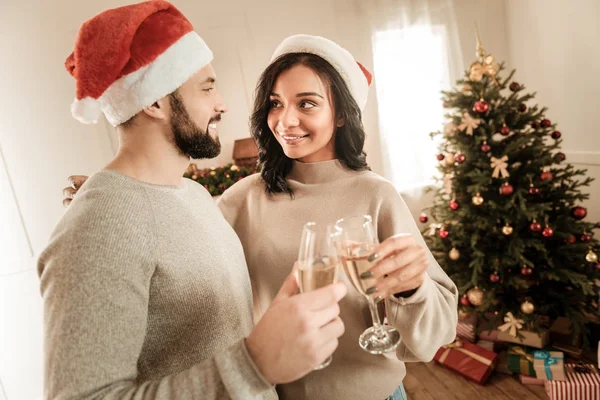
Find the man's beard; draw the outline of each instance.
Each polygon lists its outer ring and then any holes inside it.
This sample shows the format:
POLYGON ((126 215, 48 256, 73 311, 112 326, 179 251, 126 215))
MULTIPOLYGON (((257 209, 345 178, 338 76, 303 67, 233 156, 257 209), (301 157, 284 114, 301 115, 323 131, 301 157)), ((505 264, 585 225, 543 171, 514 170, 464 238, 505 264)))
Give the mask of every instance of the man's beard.
MULTIPOLYGON (((182 153, 194 159, 214 158, 220 154, 221 146, 219 139, 212 138, 208 132, 208 125, 205 131, 195 123, 190 117, 185 107, 181 98, 176 91, 169 96, 171 107, 171 126, 175 144, 182 153)), ((219 114, 209 120, 209 124, 220 121, 222 115, 219 114)))

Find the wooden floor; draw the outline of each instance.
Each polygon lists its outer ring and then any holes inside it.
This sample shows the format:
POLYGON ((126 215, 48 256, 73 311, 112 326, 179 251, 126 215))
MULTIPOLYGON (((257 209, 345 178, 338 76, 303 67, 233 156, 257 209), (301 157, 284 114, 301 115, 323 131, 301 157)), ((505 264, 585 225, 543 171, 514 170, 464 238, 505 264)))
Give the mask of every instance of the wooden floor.
POLYGON ((522 385, 517 377, 495 373, 484 386, 478 385, 447 369, 434 362, 430 363, 406 363, 407 375, 403 382, 409 400, 464 400, 479 399, 484 400, 517 399, 548 399, 543 386, 522 385))

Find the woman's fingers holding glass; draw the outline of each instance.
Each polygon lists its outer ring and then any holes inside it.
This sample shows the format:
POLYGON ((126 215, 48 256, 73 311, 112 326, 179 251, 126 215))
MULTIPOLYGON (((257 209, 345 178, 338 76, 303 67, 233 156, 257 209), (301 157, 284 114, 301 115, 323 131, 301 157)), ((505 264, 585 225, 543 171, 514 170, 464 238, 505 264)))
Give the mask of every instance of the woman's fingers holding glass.
POLYGON ((392 254, 385 258, 380 258, 375 264, 375 265, 366 272, 361 275, 362 279, 372 278, 377 279, 393 273, 398 270, 402 269, 415 262, 421 260, 426 260, 426 251, 422 246, 414 245, 392 254))
POLYGON ((375 300, 380 296, 384 298, 391 295, 415 289, 421 286, 424 281, 428 266, 426 256, 425 259, 419 258, 404 267, 397 270, 378 281, 374 291, 373 289, 370 294, 375 300))
POLYGON ((374 262, 381 259, 384 259, 389 256, 396 252, 403 250, 416 244, 416 243, 412 235, 405 233, 401 233, 395 235, 388 238, 378 245, 374 251, 369 258, 369 262, 374 262))

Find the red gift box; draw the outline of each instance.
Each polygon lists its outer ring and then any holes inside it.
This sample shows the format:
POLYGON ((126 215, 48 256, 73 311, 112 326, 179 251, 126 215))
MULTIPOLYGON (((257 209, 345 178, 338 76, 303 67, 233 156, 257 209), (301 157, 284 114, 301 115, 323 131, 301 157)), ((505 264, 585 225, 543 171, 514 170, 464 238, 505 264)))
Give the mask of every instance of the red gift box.
POLYGON ((545 388, 550 400, 600 400, 600 375, 596 369, 592 364, 565 364, 566 381, 545 381, 545 388))
POLYGON ((495 352, 487 350, 471 343, 457 339, 453 344, 446 345, 439 349, 434 358, 436 361, 450 369, 455 371, 479 384, 484 384, 489 378, 494 370, 498 356, 495 352))

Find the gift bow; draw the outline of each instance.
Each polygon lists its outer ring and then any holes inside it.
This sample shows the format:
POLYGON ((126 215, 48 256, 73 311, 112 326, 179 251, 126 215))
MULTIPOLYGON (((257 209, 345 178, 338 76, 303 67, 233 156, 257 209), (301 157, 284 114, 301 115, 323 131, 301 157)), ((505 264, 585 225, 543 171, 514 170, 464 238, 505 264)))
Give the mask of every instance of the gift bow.
POLYGON ((508 167, 508 158, 505 154, 503 157, 499 158, 493 157, 492 155, 491 160, 491 166, 494 170, 492 176, 494 178, 498 178, 500 173, 504 179, 510 176, 506 168, 508 167))
POLYGON ((535 360, 544 360, 544 363, 546 376, 549 380, 553 380, 552 372, 550 366, 557 363, 558 361, 563 359, 563 357, 557 357, 551 356, 547 350, 537 350, 533 352, 535 360))
POLYGON ((512 313, 513 312, 508 312, 504 318, 505 324, 501 325, 498 329, 503 332, 509 331, 510 335, 516 338, 518 329, 522 329, 524 321, 520 319, 515 318, 512 313))
POLYGON ((445 350, 443 354, 440 357, 439 362, 443 365, 451 350, 454 349, 461 352, 466 355, 488 366, 492 365, 492 360, 489 360, 480 355, 463 348, 463 344, 458 338, 455 342, 442 346, 445 350))
POLYGON ((498 67, 495 63, 494 56, 489 55, 484 58, 482 63, 478 62, 473 62, 470 67, 470 74, 469 79, 476 81, 481 81, 482 77, 486 75, 491 79, 497 84, 499 84, 495 76, 498 71, 498 67))

